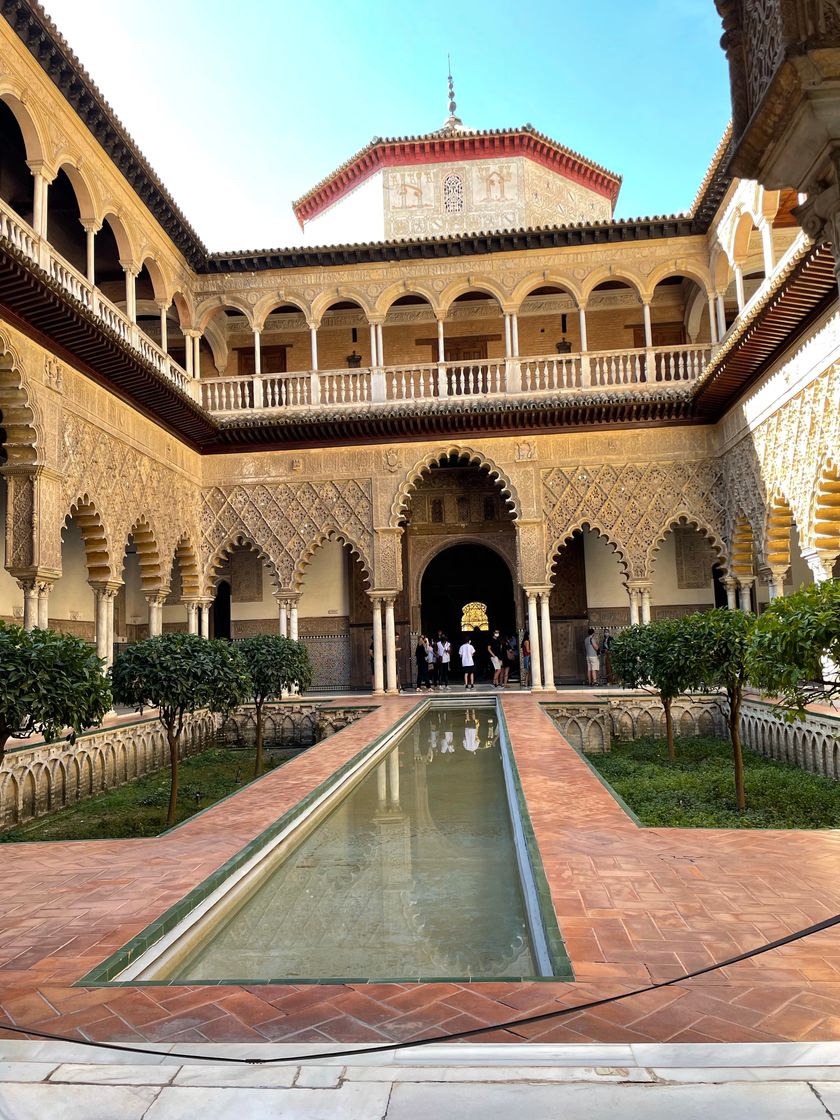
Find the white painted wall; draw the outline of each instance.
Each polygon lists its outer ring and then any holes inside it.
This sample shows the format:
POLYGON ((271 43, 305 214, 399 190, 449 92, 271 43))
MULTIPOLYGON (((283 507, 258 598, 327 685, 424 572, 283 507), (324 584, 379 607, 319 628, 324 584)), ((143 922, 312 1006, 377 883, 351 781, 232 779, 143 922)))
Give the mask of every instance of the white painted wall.
POLYGON ((299 604, 299 617, 349 616, 349 591, 345 547, 336 541, 328 541, 316 551, 304 573, 302 594, 299 604))
POLYGON ((385 240, 385 226, 383 202, 383 174, 379 170, 354 190, 317 216, 305 223, 303 233, 303 244, 309 246, 350 244, 385 240))
POLYGON ((587 603, 588 608, 626 607, 628 603, 628 596, 624 586, 617 556, 605 540, 592 530, 586 530, 584 534, 584 549, 587 603))
POLYGON ((703 604, 714 605, 714 589, 710 570, 708 585, 704 588, 692 588, 682 589, 677 586, 675 543, 674 535, 669 532, 656 556, 653 572, 653 584, 651 592, 651 603, 658 605, 684 605, 703 604))
POLYGON ((50 618, 94 622, 94 594, 88 583, 88 576, 83 538, 76 522, 72 519, 62 532, 62 576, 55 584, 50 596, 49 609, 50 618))

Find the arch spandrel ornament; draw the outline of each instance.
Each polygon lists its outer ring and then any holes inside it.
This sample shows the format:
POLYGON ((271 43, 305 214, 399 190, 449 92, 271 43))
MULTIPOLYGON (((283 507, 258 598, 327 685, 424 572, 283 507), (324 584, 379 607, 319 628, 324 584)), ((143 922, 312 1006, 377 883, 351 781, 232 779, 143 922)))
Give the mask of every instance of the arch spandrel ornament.
POLYGON ((601 539, 605 542, 615 555, 622 578, 626 580, 628 572, 627 549, 624 543, 615 537, 615 529, 608 529, 595 518, 583 519, 579 524, 570 524, 561 538, 551 540, 547 555, 547 564, 544 582, 548 585, 553 584, 555 576, 555 566, 558 555, 565 546, 569 544, 576 533, 594 532, 601 539))
POLYGON ((398 528, 403 519, 411 497, 421 479, 434 465, 454 456, 466 466, 474 465, 487 469, 491 478, 500 485, 512 518, 516 522, 521 516, 521 505, 516 488, 507 473, 494 461, 478 449, 458 444, 449 444, 428 452, 414 465, 400 483, 391 507, 390 527, 398 528))

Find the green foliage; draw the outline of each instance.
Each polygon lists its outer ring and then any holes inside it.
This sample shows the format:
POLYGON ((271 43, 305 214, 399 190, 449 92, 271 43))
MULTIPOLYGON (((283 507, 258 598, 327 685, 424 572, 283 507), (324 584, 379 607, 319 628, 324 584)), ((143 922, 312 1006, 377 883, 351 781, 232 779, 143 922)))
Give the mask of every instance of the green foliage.
POLYGON ((255 703, 261 703, 272 696, 279 696, 282 691, 296 687, 302 693, 311 685, 312 669, 307 649, 302 642, 277 635, 261 634, 240 641, 236 647, 244 659, 250 681, 249 694, 255 703))
POLYGON ((175 823, 177 812, 179 761, 179 739, 186 715, 202 709, 226 714, 241 704, 249 694, 250 681, 245 661, 235 647, 224 641, 207 639, 187 633, 169 633, 139 642, 131 646, 118 657, 112 670, 114 696, 118 702, 138 708, 150 705, 158 708, 160 721, 166 730, 169 744, 171 779, 167 824, 170 828, 175 823))
POLYGON ((753 630, 748 660, 750 681, 766 692, 780 697, 793 717, 804 718, 806 703, 840 694, 840 680, 824 681, 822 659, 825 654, 836 664, 840 664, 840 583, 833 580, 807 586, 788 596, 775 599, 758 619, 753 630))
POLYGON ((750 751, 744 754, 745 781, 750 808, 739 812, 732 795, 732 763, 729 743, 715 739, 680 739, 677 763, 664 763, 661 740, 646 738, 627 743, 614 743, 611 752, 586 757, 646 825, 660 827, 745 828, 840 828, 840 784, 750 751))
POLYGON ((74 734, 98 724, 111 705, 111 688, 95 653, 81 638, 49 630, 35 629, 30 631, 0 622, 0 762, 9 737, 26 737, 38 731, 47 740, 54 739, 63 728, 70 727, 74 734))
MULTIPOLYGON (((169 778, 166 771, 158 771, 42 818, 29 822, 0 836, 0 841, 70 840, 138 837, 159 835, 164 827, 162 819, 169 797, 169 778)), ((183 788, 175 823, 179 823, 244 787, 248 783, 253 757, 252 750, 213 747, 182 761, 183 788)), ((285 750, 272 755, 269 767, 277 757, 280 765, 300 751, 285 750)))
POLYGON ((667 745, 669 758, 674 758, 674 744, 670 705, 678 695, 702 685, 703 633, 698 621, 703 615, 693 615, 681 618, 663 618, 644 625, 631 626, 615 636, 611 650, 612 670, 624 687, 645 689, 658 695, 665 709, 667 732, 667 745))
POLYGON ((114 697, 117 702, 137 708, 150 705, 158 708, 161 724, 180 735, 185 715, 204 709, 214 712, 228 713, 242 703, 249 694, 249 680, 246 666, 236 647, 222 641, 209 640, 187 633, 171 633, 134 643, 119 655, 112 670, 114 697))

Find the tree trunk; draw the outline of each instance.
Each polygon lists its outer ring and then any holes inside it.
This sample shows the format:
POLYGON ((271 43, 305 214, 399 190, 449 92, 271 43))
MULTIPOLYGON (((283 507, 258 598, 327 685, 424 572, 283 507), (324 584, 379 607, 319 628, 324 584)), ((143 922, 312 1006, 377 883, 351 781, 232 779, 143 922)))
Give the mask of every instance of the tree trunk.
POLYGON ((4 720, 0 719, 0 765, 2 765, 5 758, 6 749, 6 744, 11 735, 9 730, 4 720))
POLYGON ((256 722, 255 757, 255 762, 254 777, 256 778, 260 776, 262 770, 263 760, 263 739, 264 735, 263 726, 263 705, 260 703, 255 704, 256 722))
POLYGON ((178 793, 179 763, 179 736, 168 726, 166 730, 170 754, 171 781, 170 786, 170 794, 166 824, 166 828, 172 828, 176 822, 176 817, 178 793))
POLYGON ((672 702, 671 698, 663 698, 662 701, 665 715, 666 737, 668 757, 670 762, 675 762, 675 750, 672 711, 671 708, 672 702))
POLYGON ((744 779, 744 769, 740 727, 740 719, 741 697, 740 692, 729 695, 729 728, 734 760, 736 803, 739 813, 746 809, 744 779))

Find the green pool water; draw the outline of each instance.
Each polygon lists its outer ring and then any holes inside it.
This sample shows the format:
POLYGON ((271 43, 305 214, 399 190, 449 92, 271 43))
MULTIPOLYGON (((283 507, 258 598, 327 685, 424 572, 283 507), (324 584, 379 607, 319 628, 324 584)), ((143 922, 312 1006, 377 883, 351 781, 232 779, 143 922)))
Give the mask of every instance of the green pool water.
POLYGON ((520 878, 504 776, 496 706, 428 711, 299 845, 265 876, 250 896, 220 922, 201 945, 167 974, 169 980, 185 982, 232 979, 371 979, 524 977, 538 974, 520 878))

